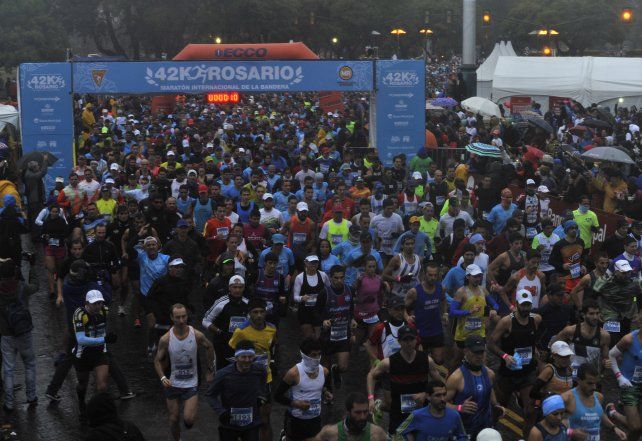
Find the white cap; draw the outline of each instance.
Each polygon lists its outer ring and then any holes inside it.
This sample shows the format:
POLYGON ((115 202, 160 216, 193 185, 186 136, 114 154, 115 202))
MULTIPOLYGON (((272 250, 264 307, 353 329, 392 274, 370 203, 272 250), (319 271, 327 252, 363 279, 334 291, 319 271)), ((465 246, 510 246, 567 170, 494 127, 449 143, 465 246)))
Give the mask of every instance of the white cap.
POLYGON ((533 300, 531 292, 525 289, 522 289, 516 293, 517 304, 521 304, 527 302, 533 303, 533 300))
POLYGON ((534 180, 529 178, 528 180, 527 178, 526 185, 534 185, 536 184, 534 180))
POLYGON ((116 163, 112 163, 110 166, 110 170, 118 170, 120 169, 118 164, 116 163))
POLYGON ((55 178, 55 182, 58 183, 64 183, 64 178, 59 176, 55 178))
POLYGON ((167 156, 175 156, 175 152, 171 150, 169 150, 166 155, 167 156))
POLYGON ((87 292, 86 297, 86 302, 91 304, 96 303, 102 301, 104 302, 104 298, 102 294, 99 290, 91 290, 87 292))
POLYGON ((245 285, 245 281, 243 277, 239 275, 235 275, 229 279, 229 286, 237 284, 240 284, 245 285))
POLYGON ((189 139, 186 139, 186 138, 182 140, 182 146, 185 147, 189 147, 189 139))
POLYGON ((273 199, 274 199, 274 196, 270 193, 266 193, 262 196, 262 200, 273 199))
POLYGON ((185 265, 185 264, 182 258, 176 258, 169 262, 168 266, 174 266, 185 265))
POLYGON ((567 342, 559 340, 552 344, 551 349, 552 354, 554 354, 563 357, 574 355, 573 351, 567 342))
POLYGON ((616 261, 614 265, 614 269, 621 272, 628 272, 633 271, 632 267, 630 265, 629 261, 624 259, 623 259, 616 261))
POLYGON ((141 134, 140 130, 136 129, 133 132, 134 135, 137 136, 141 134))
POLYGON ((187 173, 187 175, 194 174, 192 175, 196 175, 198 174, 196 170, 192 169, 190 169, 187 173))
POLYGON ((299 202, 296 207, 297 211, 307 211, 309 210, 308 205, 306 202, 299 202))
POLYGON ((305 261, 310 262, 315 262, 313 261, 319 262, 319 257, 315 255, 310 255, 305 258, 305 261))
POLYGON ((238 152, 241 153, 245 153, 245 149, 243 148, 238 148, 238 152))
POLYGON ((486 428, 479 432, 476 439, 478 441, 502 441, 502 439, 501 435, 497 430, 490 428, 486 428))
POLYGON ((470 275, 474 276, 483 274, 482 270, 481 269, 478 265, 474 264, 471 264, 466 267, 466 275, 470 275))
POLYGON ((411 177, 414 179, 418 180, 419 179, 423 179, 421 172, 417 171, 414 171, 416 172, 413 172, 411 177))
POLYGON ((538 192, 543 193, 548 193, 549 191, 548 187, 544 185, 540 185, 537 189, 538 192))
POLYGON ((112 178, 108 178, 105 180, 105 184, 115 184, 115 180, 112 178))

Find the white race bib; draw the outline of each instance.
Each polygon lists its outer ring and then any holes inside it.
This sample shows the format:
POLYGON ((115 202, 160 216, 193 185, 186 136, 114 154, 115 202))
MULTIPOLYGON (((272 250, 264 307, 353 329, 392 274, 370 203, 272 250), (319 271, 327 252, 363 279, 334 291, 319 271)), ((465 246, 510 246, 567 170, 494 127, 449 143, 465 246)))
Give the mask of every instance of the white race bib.
POLYGON ((304 302, 305 306, 309 307, 313 307, 316 306, 317 299, 318 295, 316 294, 307 294, 307 298, 309 298, 304 302))
POLYGON ((236 426, 245 426, 250 425, 253 421, 253 410, 250 406, 249 408, 230 408, 230 424, 236 426))
POLYGON ((233 333, 235 329, 239 328, 246 321, 246 317, 242 316, 232 316, 231 318, 230 316, 230 321, 229 325, 228 332, 233 333))
POLYGON ((305 233, 293 233, 293 244, 295 244, 299 245, 305 243, 307 239, 307 234, 305 233))
POLYGON ((347 325, 344 325, 340 326, 331 326, 330 335, 330 340, 333 341, 342 341, 347 339, 348 337, 348 330, 347 325))
POLYGON ((416 402, 414 399, 414 395, 416 394, 401 394, 400 396, 401 410, 402 413, 410 413, 414 411, 418 407, 416 402))
POLYGON ((465 319, 464 328, 467 331, 474 331, 478 330, 482 328, 482 319, 478 317, 468 317, 465 319))
POLYGON ((604 322, 603 329, 608 332, 617 333, 621 332, 621 327, 620 322, 611 320, 604 322))
POLYGON ((55 238, 49 238, 48 240, 48 244, 49 246, 53 246, 57 247, 60 246, 60 240, 55 238))
POLYGON ((532 349, 532 347, 528 347, 524 348, 515 348, 515 353, 519 355, 521 359, 521 363, 522 365, 526 365, 531 363, 533 354, 532 349))
POLYGON ((571 278, 574 279, 580 277, 581 271, 581 267, 579 263, 569 264, 569 270, 571 278))

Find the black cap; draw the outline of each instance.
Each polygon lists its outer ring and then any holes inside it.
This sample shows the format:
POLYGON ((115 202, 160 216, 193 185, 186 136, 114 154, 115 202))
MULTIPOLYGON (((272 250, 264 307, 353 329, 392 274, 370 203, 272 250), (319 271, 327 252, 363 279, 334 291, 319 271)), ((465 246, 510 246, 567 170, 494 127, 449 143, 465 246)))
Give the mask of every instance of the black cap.
POLYGON ((359 240, 362 242, 368 241, 368 242, 372 241, 372 237, 369 231, 362 231, 360 235, 359 240))
POLYGON ((410 336, 415 337, 417 336, 417 332, 415 329, 405 325, 398 329, 398 340, 402 340, 406 337, 410 336))
POLYGON ((389 298, 388 303, 388 307, 390 308, 405 307, 405 301, 404 297, 399 296, 395 295, 393 295, 389 298))
POLYGON ((477 334, 471 334, 466 337, 465 342, 465 348, 473 352, 477 352, 484 351, 486 347, 486 339, 477 334))

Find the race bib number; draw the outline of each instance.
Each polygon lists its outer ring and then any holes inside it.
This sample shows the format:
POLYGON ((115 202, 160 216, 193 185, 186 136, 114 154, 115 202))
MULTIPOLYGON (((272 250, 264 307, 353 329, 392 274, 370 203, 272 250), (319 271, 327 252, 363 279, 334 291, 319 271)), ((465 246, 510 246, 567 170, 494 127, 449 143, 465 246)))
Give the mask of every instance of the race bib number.
POLYGON ((478 317, 467 317, 464 324, 464 329, 467 331, 474 331, 478 330, 482 328, 482 319, 478 317))
POLYGON ((220 227, 216 229, 217 239, 226 239, 229 233, 229 228, 225 227, 220 227))
POLYGON ((586 441, 600 441, 600 436, 599 429, 596 431, 592 430, 588 431, 586 441))
POLYGON ((532 347, 527 347, 525 348, 515 348, 515 353, 519 355, 521 359, 521 364, 524 365, 530 364, 532 360, 533 354, 532 347))
POLYGON ((314 399, 310 400, 310 407, 302 412, 302 415, 311 417, 315 417, 320 416, 321 412, 321 399, 314 399))
POLYGON ((333 341, 342 341, 347 339, 348 337, 348 329, 346 325, 342 325, 344 326, 331 326, 330 336, 330 340, 333 341))
POLYGON ((307 234, 305 233, 293 233, 293 243, 298 245, 303 244, 306 242, 307 238, 307 234))
POLYGON ((367 324, 375 324, 379 322, 379 318, 375 313, 375 315, 363 319, 363 322, 367 324))
POLYGON ((313 307, 316 306, 318 294, 308 294, 307 296, 307 300, 304 302, 305 306, 309 307, 313 307))
POLYGON ((341 234, 335 234, 331 235, 331 240, 333 245, 337 245, 343 241, 343 235, 341 234))
POLYGON ((236 426, 245 426, 250 425, 253 421, 253 410, 250 406, 249 408, 230 408, 230 424, 236 426))
POLYGON ((267 369, 269 363, 268 362, 268 355, 266 354, 257 355, 257 356, 255 360, 255 363, 267 369))
POLYGON ((631 380, 631 382, 639 384, 640 383, 642 383, 642 366, 636 366, 632 377, 631 380))
POLYGON ((269 301, 266 301, 266 312, 267 314, 271 314, 273 311, 273 302, 269 301))
POLYGON ((401 394, 400 396, 401 410, 402 413, 410 413, 417 409, 417 404, 414 398, 414 394, 401 394))
POLYGON ((193 378, 194 376, 194 369, 193 364, 189 363, 190 364, 177 365, 176 368, 175 375, 175 379, 180 380, 188 380, 193 378))
POLYGON ((482 214, 482 218, 485 220, 487 220, 489 213, 485 211, 483 211, 482 214))
POLYGON ((233 316, 230 318, 229 329, 228 327, 228 332, 233 333, 235 329, 239 328, 246 321, 246 317, 242 316, 233 316))
POLYGON ((444 204, 445 200, 445 197, 443 196, 436 196, 436 204, 440 206, 444 204))
POLYGON ((610 321, 606 321, 603 326, 603 329, 608 332, 615 333, 619 333, 621 329, 621 327, 620 322, 611 320, 610 321))
POLYGON ((526 235, 527 239, 533 239, 538 233, 537 234, 537 229, 533 227, 527 227, 526 230, 526 235))
POLYGON ((49 238, 48 240, 48 244, 49 246, 53 246, 57 247, 60 246, 60 240, 56 238, 49 238))
POLYGON ((576 279, 576 278, 580 277, 581 271, 581 267, 579 263, 573 263, 575 264, 570 264, 569 269, 570 275, 572 279, 576 279))

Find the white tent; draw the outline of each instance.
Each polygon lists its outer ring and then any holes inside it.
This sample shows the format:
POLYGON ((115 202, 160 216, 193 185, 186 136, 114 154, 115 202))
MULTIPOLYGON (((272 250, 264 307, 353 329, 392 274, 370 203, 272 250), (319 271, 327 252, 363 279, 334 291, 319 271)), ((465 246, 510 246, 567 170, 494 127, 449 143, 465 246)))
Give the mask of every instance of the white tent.
POLYGON ((501 41, 500 43, 496 43, 492 52, 478 68, 476 71, 477 79, 477 96, 478 96, 490 99, 493 85, 493 77, 497 62, 500 56, 517 56, 510 41, 508 42, 501 41))
POLYGON ((5 125, 8 123, 13 125, 17 130, 18 128, 19 114, 16 108, 12 106, 8 105, 4 105, 0 104, 0 131, 4 129, 5 125))
POLYGON ((596 103, 603 103, 625 97, 642 97, 642 58, 590 57, 513 57, 499 56, 493 77, 492 100, 498 102, 504 98, 512 96, 552 96, 570 98, 586 106, 596 103))

